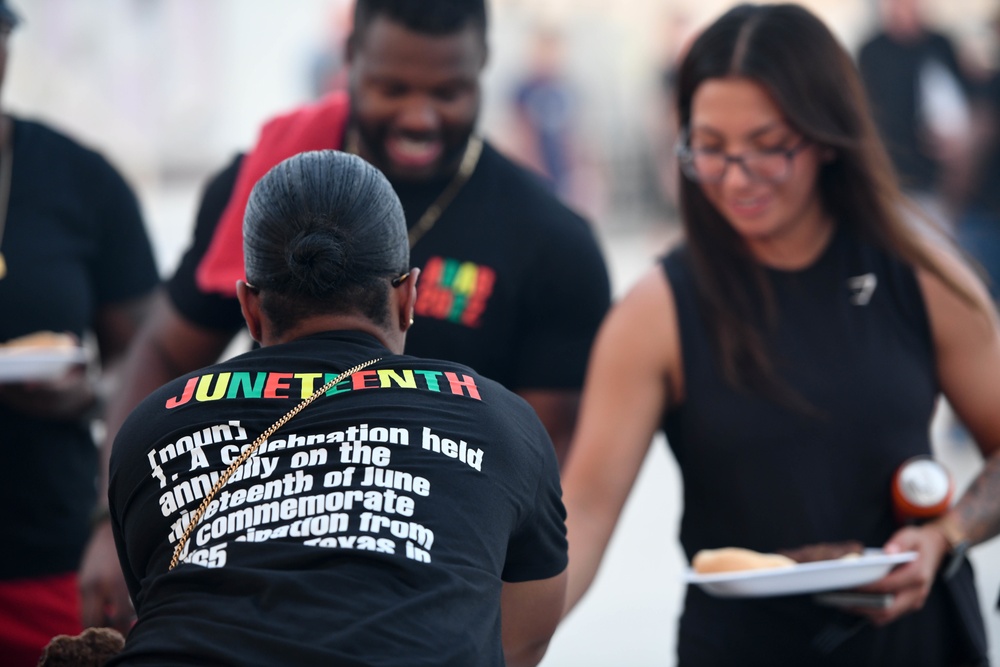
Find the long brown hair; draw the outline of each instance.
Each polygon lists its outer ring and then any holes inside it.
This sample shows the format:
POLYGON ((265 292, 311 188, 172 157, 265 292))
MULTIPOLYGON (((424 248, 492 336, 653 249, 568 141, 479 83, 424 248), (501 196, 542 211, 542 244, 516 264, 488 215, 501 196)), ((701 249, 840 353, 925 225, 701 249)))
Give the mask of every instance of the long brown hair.
MULTIPOLYGON (((768 91, 790 125, 810 141, 835 151, 835 158, 821 167, 817 182, 825 211, 860 237, 911 264, 931 271, 968 303, 978 305, 976 297, 957 283, 930 255, 918 229, 903 216, 910 208, 901 194, 888 157, 875 128, 861 81, 852 59, 826 26, 806 9, 793 4, 757 5, 743 4, 728 11, 697 37, 678 69, 677 105, 682 128, 690 126, 692 98, 700 85, 708 79, 738 76, 753 80, 768 91)), ((781 402, 803 405, 777 378, 760 328, 773 325, 777 316, 765 272, 751 256, 742 239, 703 194, 700 185, 682 176, 680 186, 681 214, 699 290, 699 300, 727 381, 737 388, 761 392, 781 402)))

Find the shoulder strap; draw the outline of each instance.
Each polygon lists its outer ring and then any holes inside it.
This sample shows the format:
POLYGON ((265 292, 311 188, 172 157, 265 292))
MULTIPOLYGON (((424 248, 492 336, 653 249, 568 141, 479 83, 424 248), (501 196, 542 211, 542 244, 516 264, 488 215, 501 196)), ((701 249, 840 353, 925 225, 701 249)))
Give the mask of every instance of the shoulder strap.
POLYGON ((274 434, 277 430, 319 397, 343 380, 356 372, 381 360, 381 358, 375 358, 350 368, 318 389, 311 395, 297 405, 261 434, 248 449, 241 454, 224 472, 212 488, 206 495, 196 511, 192 514, 189 522, 175 548, 168 570, 174 569, 180 560, 190 535, 197 526, 215 495, 224 486, 235 471, 246 462, 269 437, 274 434))

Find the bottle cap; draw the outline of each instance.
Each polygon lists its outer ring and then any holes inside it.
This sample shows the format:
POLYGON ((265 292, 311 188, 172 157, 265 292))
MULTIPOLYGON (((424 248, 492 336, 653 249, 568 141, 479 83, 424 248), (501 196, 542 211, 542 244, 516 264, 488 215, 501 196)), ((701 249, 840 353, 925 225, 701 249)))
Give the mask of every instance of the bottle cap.
POLYGON ((950 475, 943 465, 928 456, 919 456, 907 460, 898 468, 893 478, 892 491, 893 506, 899 519, 903 521, 932 518, 942 514, 949 508, 953 493, 953 483, 950 475))

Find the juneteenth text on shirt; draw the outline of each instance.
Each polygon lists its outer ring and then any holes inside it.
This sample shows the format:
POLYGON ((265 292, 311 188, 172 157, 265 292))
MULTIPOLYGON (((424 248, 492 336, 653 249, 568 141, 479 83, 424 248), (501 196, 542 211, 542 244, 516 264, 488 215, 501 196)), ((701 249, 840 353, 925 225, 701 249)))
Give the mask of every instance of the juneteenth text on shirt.
MULTIPOLYGON (((307 398, 319 388, 336 377, 337 373, 239 372, 221 372, 191 377, 186 382, 180 395, 168 399, 165 404, 166 409, 173 409, 193 401, 198 403, 222 400, 255 398, 272 399, 307 398)), ((327 391, 324 395, 329 396, 358 390, 395 388, 414 389, 457 395, 481 400, 478 388, 473 377, 449 371, 409 369, 370 369, 356 372, 327 391)))

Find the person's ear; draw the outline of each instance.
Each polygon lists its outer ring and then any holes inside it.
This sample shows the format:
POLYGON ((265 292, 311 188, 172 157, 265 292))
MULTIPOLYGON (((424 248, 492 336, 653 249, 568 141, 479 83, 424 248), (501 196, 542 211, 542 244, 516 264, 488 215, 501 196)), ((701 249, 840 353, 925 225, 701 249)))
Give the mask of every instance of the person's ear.
POLYGON ((400 324, 400 329, 405 333, 413 324, 414 312, 417 299, 417 283, 420 272, 420 268, 412 268, 406 280, 396 288, 399 292, 399 296, 397 304, 398 312, 398 320, 400 324))
POLYGON ((262 314, 260 304, 260 297, 259 288, 251 285, 243 280, 238 280, 236 284, 237 297, 240 303, 242 313, 247 325, 250 336, 255 341, 262 344, 262 314))

